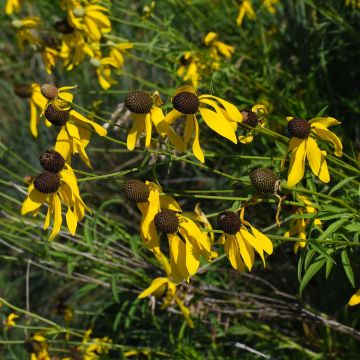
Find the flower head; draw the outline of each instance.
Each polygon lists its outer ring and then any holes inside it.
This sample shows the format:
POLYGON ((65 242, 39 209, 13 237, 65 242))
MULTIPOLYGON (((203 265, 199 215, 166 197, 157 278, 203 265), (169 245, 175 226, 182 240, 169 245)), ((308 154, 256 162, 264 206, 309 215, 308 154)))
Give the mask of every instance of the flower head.
MULTIPOLYGON (((34 83, 30 85, 26 84, 19 84, 14 87, 14 91, 19 97, 24 98, 29 98, 30 104, 30 114, 31 112, 30 121, 30 129, 33 136, 36 137, 38 136, 37 126, 40 120, 39 113, 41 113, 46 106, 47 100, 41 93, 39 84, 34 83)), ((49 123, 46 125, 50 125, 49 123)))
POLYGON ((319 177, 320 180, 326 183, 330 182, 330 177, 326 160, 326 151, 322 151, 318 146, 314 136, 333 144, 334 148, 334 154, 339 157, 342 156, 342 145, 340 140, 335 134, 328 130, 328 127, 340 124, 339 120, 329 117, 320 117, 314 118, 309 121, 300 118, 288 117, 288 127, 291 137, 289 145, 289 151, 291 152, 290 165, 288 176, 288 186, 293 186, 300 182, 304 175, 305 167, 305 157, 307 158, 311 169, 315 176, 319 177))
POLYGON ((45 171, 35 177, 28 190, 29 194, 23 203, 21 211, 22 215, 31 213, 36 216, 42 205, 46 203, 48 207, 47 213, 44 225, 44 229, 48 229, 53 216, 53 228, 49 240, 52 240, 60 231, 62 220, 61 204, 63 203, 67 208, 66 221, 70 234, 75 235, 76 231, 77 223, 83 219, 85 213, 85 209, 89 210, 81 199, 75 175, 71 167, 59 153, 53 150, 50 150, 41 155, 40 162, 45 171))
POLYGON ((235 50, 234 46, 228 45, 223 42, 218 40, 218 34, 214 32, 209 32, 204 38, 204 44, 209 47, 210 47, 210 53, 213 58, 218 61, 219 61, 220 57, 220 55, 224 56, 226 58, 230 58, 234 52, 235 50))
POLYGON ((107 8, 98 4, 100 2, 97 0, 90 0, 83 3, 83 7, 80 1, 69 0, 64 2, 65 7, 67 11, 69 24, 74 28, 83 31, 91 40, 95 41, 99 41, 104 33, 107 33, 111 31, 111 24, 107 14, 108 10, 107 8))
POLYGON ((183 117, 186 119, 184 135, 184 145, 186 146, 194 135, 192 147, 193 152, 195 156, 199 161, 204 162, 204 155, 200 146, 199 135, 199 127, 196 115, 200 114, 207 126, 220 135, 228 139, 234 143, 238 143, 235 132, 237 127, 237 122, 242 122, 242 115, 236 107, 230 103, 216 96, 206 94, 198 96, 195 90, 192 86, 186 85, 179 88, 172 99, 174 109, 169 112, 164 119, 166 123, 170 125, 177 119, 183 117))
POLYGON ((31 360, 51 360, 51 358, 48 352, 48 345, 45 337, 39 333, 35 333, 28 337, 25 341, 25 347, 27 351, 31 353, 31 360))
POLYGON ((13 313, 12 313, 10 314, 9 314, 5 322, 5 326, 6 330, 7 330, 16 325, 15 320, 16 318, 20 318, 19 317, 17 314, 13 313))
POLYGON ((246 109, 241 111, 242 119, 241 123, 247 126, 246 131, 246 135, 242 135, 238 137, 239 142, 246 144, 250 144, 253 140, 253 129, 259 126, 262 128, 266 125, 266 118, 267 110, 265 106, 260 104, 256 104, 249 110, 246 109))
POLYGON ((246 15, 250 20, 255 20, 256 18, 256 16, 255 11, 254 11, 250 0, 242 0, 240 4, 238 16, 236 20, 236 22, 237 26, 241 26, 246 15))
POLYGON ((5 11, 6 15, 12 15, 13 13, 17 13, 20 11, 21 5, 20 0, 6 0, 5 11))
POLYGON ((164 115, 161 108, 162 102, 161 98, 158 92, 156 91, 151 95, 146 92, 140 90, 136 90, 128 93, 125 99, 125 105, 131 112, 131 118, 134 122, 132 127, 129 132, 127 138, 127 147, 130 151, 133 150, 142 133, 145 133, 145 147, 149 147, 151 142, 152 129, 154 125, 156 130, 163 138, 166 135, 177 150, 182 151, 184 148, 183 142, 179 136, 174 131, 164 120, 164 115))
POLYGON ((183 314, 184 317, 187 323, 190 327, 195 327, 191 319, 189 310, 184 304, 177 294, 176 289, 176 284, 168 278, 164 277, 160 277, 153 280, 149 287, 139 294, 138 298, 141 299, 151 295, 155 297, 155 298, 159 298, 163 300, 161 307, 161 309, 165 309, 169 307, 175 301, 178 306, 183 314))
POLYGON ((223 211, 218 216, 218 221, 220 229, 224 231, 219 240, 223 245, 224 243, 225 252, 233 268, 239 271, 244 271, 246 266, 250 272, 255 259, 254 250, 260 255, 265 266, 264 252, 270 255, 273 251, 273 246, 270 239, 255 228, 249 223, 243 219, 244 212, 244 208, 242 208, 239 216, 235 212, 229 211, 223 211))
POLYGON ((195 89, 197 88, 200 80, 200 71, 202 67, 199 57, 191 51, 187 51, 182 54, 180 61, 180 65, 177 71, 177 75, 185 82, 189 82, 195 89))
POLYGON ((38 28, 40 24, 40 17, 26 17, 22 19, 15 19, 12 21, 12 25, 16 30, 16 34, 19 48, 22 52, 24 49, 24 45, 27 41, 31 45, 40 45, 41 41, 40 39, 34 31, 34 30, 38 28))

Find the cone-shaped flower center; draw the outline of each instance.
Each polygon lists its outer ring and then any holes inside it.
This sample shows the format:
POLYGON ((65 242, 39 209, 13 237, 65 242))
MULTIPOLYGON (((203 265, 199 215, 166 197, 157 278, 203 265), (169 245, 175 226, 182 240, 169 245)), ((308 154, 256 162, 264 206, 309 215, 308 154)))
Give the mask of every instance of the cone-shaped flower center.
POLYGON ((197 113, 199 106, 199 100, 195 93, 187 92, 180 92, 172 98, 172 103, 175 109, 180 112, 184 114, 193 114, 197 113))
POLYGON ((294 118, 288 122, 288 130, 292 137, 295 137, 301 139, 305 139, 309 136, 311 131, 311 127, 309 123, 305 120, 300 118, 294 118))
POLYGON ((56 126, 61 126, 65 125, 68 120, 70 116, 70 111, 68 110, 56 110, 54 106, 51 103, 46 109, 44 114, 46 119, 51 123, 56 126))
POLYGON ((54 27, 59 33, 66 34, 70 34, 74 32, 74 28, 68 23, 67 19, 63 19, 56 22, 55 21, 54 27))
POLYGON ((136 90, 137 91, 132 91, 128 93, 125 99, 125 104, 126 106, 131 112, 140 114, 144 114, 149 113, 153 105, 153 101, 150 95, 144 91, 136 90))
POLYGON ((46 194, 55 192, 59 189, 60 185, 60 177, 57 173, 47 172, 43 172, 35 177, 34 181, 34 185, 37 190, 42 193, 46 193, 46 194))
POLYGON ((174 212, 170 210, 162 210, 162 211, 156 214, 154 218, 155 225, 158 231, 160 231, 164 232, 168 234, 172 234, 177 232, 179 224, 179 220, 175 213, 176 212, 174 212))
POLYGON ((126 180, 123 185, 123 191, 125 198, 129 200, 130 201, 137 203, 143 203, 147 201, 150 193, 149 189, 144 182, 134 179, 129 179, 131 180, 126 180))
POLYGON ((21 98, 30 98, 32 95, 32 89, 31 85, 25 84, 16 84, 14 87, 14 93, 21 98))
POLYGON ((42 167, 46 170, 50 172, 57 173, 61 171, 64 168, 65 164, 65 160, 62 156, 61 154, 54 150, 47 150, 39 157, 40 163, 42 167))
POLYGON ((54 100, 58 95, 58 88, 53 84, 43 84, 41 87, 41 94, 46 98, 49 100, 54 100))
POLYGON ((258 123, 258 117, 256 113, 250 110, 244 110, 240 112, 243 118, 243 123, 252 127, 256 127, 258 123))
POLYGON ((239 216, 234 212, 230 211, 224 211, 218 214, 218 223, 221 230, 228 234, 233 235, 237 233, 240 230, 241 224, 239 216))
POLYGON ((266 168, 260 168, 253 170, 250 174, 250 178, 251 182, 256 189, 257 190, 262 193, 274 193, 276 189, 276 186, 279 181, 279 179, 277 175, 270 169, 266 168))

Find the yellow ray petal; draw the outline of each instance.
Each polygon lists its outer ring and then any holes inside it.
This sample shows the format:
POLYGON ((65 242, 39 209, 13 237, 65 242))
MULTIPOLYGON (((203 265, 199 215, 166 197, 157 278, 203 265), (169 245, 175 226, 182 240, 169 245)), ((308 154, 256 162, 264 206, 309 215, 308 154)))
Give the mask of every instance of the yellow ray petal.
POLYGON ((270 255, 271 254, 273 253, 273 246, 272 242, 266 235, 262 233, 254 227, 253 226, 249 224, 252 232, 254 236, 266 253, 270 255))
POLYGON ((183 92, 189 92, 195 94, 196 94, 196 92, 193 86, 189 85, 184 85, 180 87, 175 91, 174 97, 175 96, 180 93, 183 92))
POLYGON ((174 234, 168 234, 169 245, 170 253, 170 263, 172 275, 176 282, 184 279, 189 280, 189 273, 187 269, 186 262, 186 246, 184 242, 180 239, 178 235, 174 234), (178 278, 180 274, 180 279, 178 278))
POLYGON ((173 122, 182 116, 183 116, 183 114, 175 109, 173 109, 165 116, 164 121, 168 123, 168 124, 172 124, 173 122))
POLYGON ((145 147, 149 147, 151 142, 152 128, 151 120, 151 116, 148 112, 145 116, 145 147))
POLYGON ((70 113, 71 118, 76 120, 75 122, 77 121, 89 124, 96 132, 97 134, 101 136, 105 136, 107 134, 107 130, 100 125, 93 121, 88 119, 84 116, 74 110, 71 110, 70 113))
POLYGON ((249 271, 250 271, 253 265, 254 261, 254 254, 252 249, 248 244, 242 233, 238 232, 237 232, 235 236, 235 238, 238 244, 240 251, 241 256, 245 264, 249 271))
POLYGON ((314 174, 319 177, 320 180, 326 183, 330 182, 330 177, 326 161, 326 158, 319 148, 315 140, 311 138, 308 138, 307 145, 307 157, 311 169, 314 174))
POLYGON ((238 244, 238 243, 233 235, 226 235, 225 237, 225 241, 224 246, 225 252, 231 264, 234 269, 240 271, 244 271, 244 264, 240 256, 240 250, 238 244))
POLYGON ((324 128, 324 129, 319 128, 312 129, 312 131, 322 139, 329 142, 333 144, 334 148, 334 154, 339 157, 343 156, 342 155, 342 144, 339 138, 332 132, 324 128))
POLYGON ((237 138, 234 130, 227 120, 219 113, 217 113, 208 109, 202 108, 200 106, 199 110, 205 122, 212 130, 236 144, 237 142, 237 138))
POLYGON ((292 152, 291 151, 290 165, 288 175, 288 186, 292 187, 293 186, 300 182, 304 175, 305 167, 305 163, 306 149, 307 139, 292 138, 289 144, 289 148, 292 152))
POLYGON ((207 95, 202 95, 199 97, 200 103, 205 99, 213 99, 220 103, 224 108, 228 115, 231 120, 237 122, 241 122, 243 118, 240 112, 235 105, 231 104, 231 103, 220 98, 215 96, 206 94, 207 95))
POLYGON ((37 127, 39 121, 38 118, 38 114, 37 109, 35 104, 31 99, 30 102, 30 129, 32 134, 35 138, 38 136, 38 132, 37 127))
POLYGON ((164 195, 160 195, 160 208, 174 211, 181 212, 182 211, 180 206, 174 198, 170 196, 164 195))
POLYGON ((159 277, 159 278, 154 279, 149 287, 147 288, 138 295, 138 298, 141 299, 146 297, 150 295, 160 288, 160 287, 169 282, 168 278, 163 277, 159 277))
POLYGON ((72 212, 70 207, 69 206, 66 215, 66 222, 70 233, 74 236, 76 232, 77 224, 77 215, 72 212))
POLYGON ((327 128, 331 126, 338 125, 342 123, 340 122, 334 118, 330 117, 317 117, 310 120, 309 119, 309 123, 313 129, 316 128, 321 128, 319 129, 327 128))
POLYGON ((133 126, 129 132, 127 138, 127 146, 128 150, 132 151, 134 149, 137 142, 141 134, 142 130, 142 126, 141 121, 143 121, 139 119, 135 119, 134 122, 133 126))
POLYGON ((49 241, 53 239, 60 231, 62 222, 61 203, 59 196, 55 193, 53 197, 54 214, 54 218, 53 229, 51 234, 49 238, 49 241))
POLYGON ((360 304, 360 288, 350 299, 348 303, 348 305, 353 306, 360 304))
POLYGON ((192 149, 195 156, 200 162, 204 163, 205 160, 204 155, 200 146, 199 137, 199 126, 197 121, 195 117, 193 117, 193 123, 195 132, 194 133, 194 138, 192 146, 192 149))
POLYGON ((242 236, 257 252, 260 256, 263 262, 263 263, 265 267, 265 260, 263 250, 263 248, 260 242, 252 235, 246 230, 243 228, 241 228, 239 232, 240 232, 242 236))

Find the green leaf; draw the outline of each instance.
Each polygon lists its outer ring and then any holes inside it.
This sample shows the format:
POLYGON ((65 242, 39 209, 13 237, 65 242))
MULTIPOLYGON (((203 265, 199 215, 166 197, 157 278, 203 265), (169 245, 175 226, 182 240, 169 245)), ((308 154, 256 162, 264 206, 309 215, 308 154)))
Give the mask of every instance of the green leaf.
POLYGON ((326 110, 327 110, 328 106, 327 104, 326 106, 321 109, 316 116, 317 117, 322 117, 326 110))
POLYGON ((353 288, 355 287, 355 283, 354 276, 350 261, 346 250, 343 250, 341 253, 341 258, 343 267, 348 279, 353 287, 353 288))
POLYGON ((328 195, 331 195, 332 194, 344 186, 349 182, 356 178, 357 177, 349 177, 345 179, 344 179, 337 184, 329 191, 328 195))
POLYGON ((117 279, 116 275, 113 275, 112 278, 112 292, 115 300, 118 304, 120 302, 119 300, 117 286, 117 279))
POLYGON ((329 276, 333 266, 334 262, 329 260, 326 260, 326 272, 325 276, 327 280, 329 276))
POLYGON ((286 154, 288 150, 288 146, 285 144, 278 141, 275 141, 276 146, 281 154, 284 155, 286 154))
POLYGON ((343 225, 347 220, 347 218, 343 218, 333 223, 321 234, 317 240, 320 242, 326 240, 335 232, 341 227, 343 226, 343 225))
POLYGON ((303 277, 301 281, 300 286, 299 293, 300 291, 300 298, 302 295, 303 291, 309 282, 319 270, 323 267, 326 262, 326 260, 322 255, 315 260, 315 262, 310 265, 303 277))
POLYGON ((324 247, 318 241, 314 239, 308 241, 310 245, 311 246, 319 253, 325 257, 326 257, 327 260, 332 262, 332 263, 336 265, 336 263, 331 257, 324 247))
POLYGON ((308 251, 305 257, 304 262, 304 270, 306 271, 308 268, 309 264, 310 264, 313 257, 315 255, 316 251, 315 249, 312 249, 308 251))

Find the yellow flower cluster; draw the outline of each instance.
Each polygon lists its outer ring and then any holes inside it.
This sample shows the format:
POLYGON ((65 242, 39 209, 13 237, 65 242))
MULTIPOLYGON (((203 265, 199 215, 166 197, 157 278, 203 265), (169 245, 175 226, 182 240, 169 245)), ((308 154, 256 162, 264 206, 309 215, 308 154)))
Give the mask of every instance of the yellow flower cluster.
MULTIPOLYGON (((64 13, 64 18, 53 24, 57 33, 50 36, 46 35, 44 19, 34 16, 12 19, 12 25, 16 32, 19 47, 22 51, 25 45, 29 44, 33 50, 41 52, 44 66, 47 73, 51 74, 58 60, 62 61, 64 67, 69 71, 80 65, 86 58, 95 70, 100 86, 107 91, 116 82, 111 76, 112 70, 120 71, 124 64, 126 51, 134 46, 128 42, 115 43, 106 37, 112 29, 109 17, 109 9, 99 0, 62 0, 60 5, 64 13)), ((20 11, 20 0, 7 0, 5 11, 8 16, 20 11)))
POLYGON ((57 88, 54 84, 45 84, 41 86, 37 84, 27 86, 23 85, 21 90, 25 90, 26 97, 30 97, 31 115, 31 130, 34 136, 38 136, 37 125, 39 121, 39 112, 49 126, 54 125, 59 131, 54 149, 46 151, 40 158, 40 162, 45 171, 35 177, 28 190, 29 194, 22 205, 21 214, 32 213, 35 217, 43 204, 47 204, 48 208, 44 225, 44 229, 48 228, 53 217, 53 225, 49 240, 53 239, 61 230, 62 218, 62 203, 67 207, 66 221, 70 234, 75 235, 78 222, 82 220, 85 214, 85 210, 89 210, 81 198, 75 174, 71 166, 72 156, 77 153, 87 166, 92 167, 85 149, 89 143, 92 132, 95 132, 101 136, 105 136, 107 132, 104 128, 76 111, 72 107, 73 95, 69 92, 74 86, 57 88))
MULTIPOLYGON (((242 25, 245 17, 246 17, 250 20, 254 21, 256 18, 256 13, 253 7, 253 1, 251 0, 241 0, 240 3, 239 8, 239 12, 236 20, 236 24, 240 26, 242 25)), ((269 13, 273 14, 277 11, 275 6, 281 1, 279 0, 261 0, 261 4, 269 13)))

